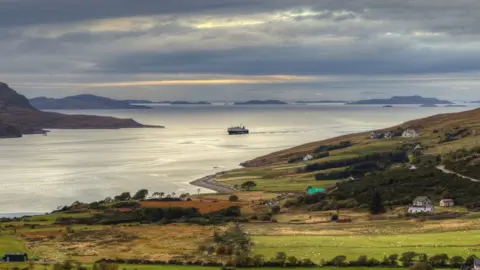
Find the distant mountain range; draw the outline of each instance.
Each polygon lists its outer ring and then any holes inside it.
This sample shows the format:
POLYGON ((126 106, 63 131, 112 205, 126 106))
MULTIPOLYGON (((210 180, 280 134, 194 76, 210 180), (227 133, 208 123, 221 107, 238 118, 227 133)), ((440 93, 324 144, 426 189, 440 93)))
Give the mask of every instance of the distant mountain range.
POLYGON ((338 103, 347 103, 347 101, 335 100, 322 100, 318 101, 297 101, 293 103, 300 104, 321 104, 338 103))
POLYGON ((235 105, 284 105, 289 103, 277 100, 250 100, 248 101, 242 102, 238 102, 232 103, 235 105))
POLYGON ((104 97, 88 94, 82 94, 80 95, 70 96, 58 99, 54 98, 40 97, 34 98, 29 100, 32 106, 36 108, 41 110, 48 109, 52 110, 61 109, 152 109, 148 106, 136 105, 131 105, 130 102, 121 100, 116 100, 104 97))
POLYGON ((362 100, 354 102, 350 102, 346 104, 366 105, 377 104, 377 105, 386 104, 394 104, 398 105, 405 104, 403 105, 412 104, 432 105, 439 104, 453 104, 452 102, 445 100, 440 100, 436 98, 427 98, 420 96, 417 95, 413 96, 395 96, 389 99, 374 99, 362 100))

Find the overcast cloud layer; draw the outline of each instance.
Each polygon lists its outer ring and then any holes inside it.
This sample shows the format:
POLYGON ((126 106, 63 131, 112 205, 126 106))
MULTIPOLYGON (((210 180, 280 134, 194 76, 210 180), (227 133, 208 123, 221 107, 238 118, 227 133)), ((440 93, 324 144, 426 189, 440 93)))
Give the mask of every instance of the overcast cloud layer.
POLYGON ((119 98, 144 98, 156 100, 180 99, 195 100, 238 100, 257 98, 274 98, 290 100, 353 99, 411 94, 418 94, 456 100, 480 98, 480 0, 354 0, 198 0, 135 0, 0 0, 0 79, 28 96, 64 96, 79 93, 90 93, 119 98))

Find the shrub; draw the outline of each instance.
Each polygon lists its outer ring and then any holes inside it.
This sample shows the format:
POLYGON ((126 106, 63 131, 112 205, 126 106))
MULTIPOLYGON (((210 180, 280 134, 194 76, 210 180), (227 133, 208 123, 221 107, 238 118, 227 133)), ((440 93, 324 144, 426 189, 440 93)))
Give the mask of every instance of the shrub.
POLYGON ((236 195, 232 195, 230 196, 229 197, 229 201, 235 202, 239 200, 238 196, 236 195))
POLYGON ((409 269, 410 270, 431 270, 435 269, 429 264, 424 262, 416 262, 418 263, 414 263, 409 269))
POLYGON ((281 209, 280 206, 276 205, 272 207, 271 210, 272 214, 277 214, 279 213, 281 209))

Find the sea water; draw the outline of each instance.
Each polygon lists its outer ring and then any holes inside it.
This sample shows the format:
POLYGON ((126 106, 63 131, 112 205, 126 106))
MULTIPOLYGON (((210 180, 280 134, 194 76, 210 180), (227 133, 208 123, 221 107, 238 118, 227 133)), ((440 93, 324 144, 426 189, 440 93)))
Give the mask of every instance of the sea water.
POLYGON ((222 105, 202 106, 187 105, 183 106, 156 106, 151 110, 95 110, 59 111, 63 113, 105 115, 126 118, 132 118, 144 124, 166 126, 165 129, 78 130, 54 130, 47 136, 31 135, 18 139, 0 139, 0 213, 24 213, 52 211, 59 206, 70 204, 75 201, 90 202, 119 194, 125 191, 134 192, 144 187, 152 192, 197 193, 198 189, 188 183, 205 175, 239 167, 239 163, 275 151, 335 136, 391 126, 413 119, 441 113, 462 111, 472 108, 420 108, 416 106, 397 106, 393 108, 383 108, 379 106, 365 106, 334 104, 313 105, 227 106, 222 105), (232 125, 244 125, 251 130, 249 135, 228 136, 226 129, 232 125))

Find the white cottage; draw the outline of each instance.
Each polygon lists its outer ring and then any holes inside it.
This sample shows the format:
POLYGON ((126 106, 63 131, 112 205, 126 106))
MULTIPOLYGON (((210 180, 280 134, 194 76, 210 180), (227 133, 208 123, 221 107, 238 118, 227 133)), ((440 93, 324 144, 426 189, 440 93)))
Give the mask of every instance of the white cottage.
POLYGON ((303 158, 303 161, 308 161, 313 159, 313 156, 309 154, 307 155, 303 158))
POLYGON ((402 137, 411 138, 415 138, 420 137, 420 133, 413 129, 409 129, 405 130, 402 134, 402 137))
POLYGON ((473 268, 473 270, 480 270, 480 258, 475 258, 473 268))
POLYGON ((407 211, 409 212, 407 213, 417 213, 428 212, 432 212, 434 211, 434 207, 431 200, 428 197, 424 196, 420 196, 416 198, 413 201, 412 205, 409 206, 407 211))

